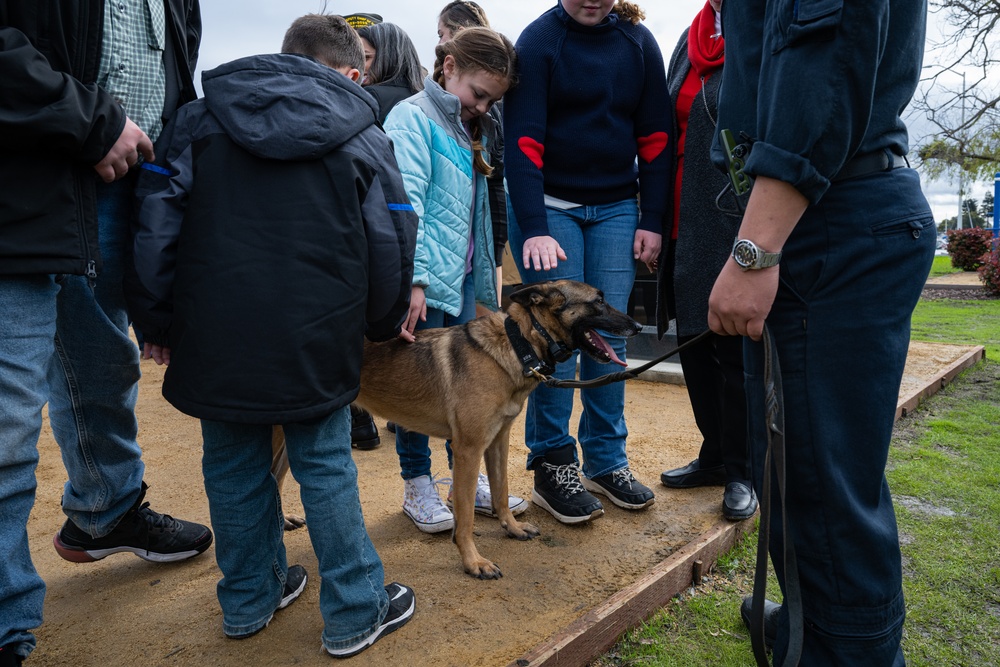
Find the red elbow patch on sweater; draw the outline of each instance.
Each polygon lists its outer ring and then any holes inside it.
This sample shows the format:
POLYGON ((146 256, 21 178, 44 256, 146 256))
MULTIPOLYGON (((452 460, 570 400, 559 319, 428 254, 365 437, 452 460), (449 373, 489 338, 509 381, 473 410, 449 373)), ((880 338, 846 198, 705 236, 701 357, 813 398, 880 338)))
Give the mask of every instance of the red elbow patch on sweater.
POLYGON ((536 167, 541 170, 543 166, 543 157, 545 149, 543 144, 527 136, 518 139, 518 146, 521 150, 536 167))
POLYGON ((651 163, 655 159, 665 150, 668 142, 668 135, 664 132, 657 132, 645 137, 640 137, 637 139, 639 157, 647 163, 651 163))

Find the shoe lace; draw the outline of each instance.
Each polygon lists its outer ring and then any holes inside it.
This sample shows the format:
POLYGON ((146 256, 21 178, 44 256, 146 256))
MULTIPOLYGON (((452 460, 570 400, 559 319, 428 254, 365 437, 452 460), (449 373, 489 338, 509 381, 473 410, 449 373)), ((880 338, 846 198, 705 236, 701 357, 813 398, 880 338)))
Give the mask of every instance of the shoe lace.
POLYGON ((576 463, 556 465, 545 462, 541 463, 554 480, 556 485, 566 494, 570 495, 584 492, 584 488, 579 477, 579 469, 576 463))
POLYGON ((161 514, 151 509, 149 502, 144 502, 135 512, 136 515, 149 529, 167 533, 172 532, 177 532, 181 523, 168 514, 161 514))
POLYGON ((449 511, 441 498, 438 487, 443 486, 451 487, 452 481, 451 477, 437 478, 430 476, 430 484, 425 487, 420 487, 412 486, 407 488, 407 500, 414 505, 421 514, 425 516, 432 516, 440 511, 449 511))
POLYGON ((490 489, 488 477, 484 473, 479 473, 477 481, 477 491, 481 494, 488 498, 490 497, 490 489))
POLYGON ((628 466, 627 467, 611 472, 612 480, 619 486, 628 486, 631 490, 632 483, 636 481, 628 466))
MULTIPOLYGON (((439 487, 444 487, 450 491, 454 480, 450 477, 436 478, 431 475, 431 487, 429 488, 434 488, 436 494, 440 494, 439 487)), ((439 499, 441 497, 438 495, 439 499)))

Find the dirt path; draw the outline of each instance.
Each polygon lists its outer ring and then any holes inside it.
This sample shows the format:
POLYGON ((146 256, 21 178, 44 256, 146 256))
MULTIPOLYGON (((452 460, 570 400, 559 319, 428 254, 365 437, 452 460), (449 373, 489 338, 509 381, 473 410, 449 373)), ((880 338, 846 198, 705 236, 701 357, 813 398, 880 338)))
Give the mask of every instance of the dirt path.
MULTIPOLYGON (((387 578, 410 584, 417 594, 417 613, 407 626, 350 661, 352 665, 504 666, 635 580, 655 564, 720 520, 721 488, 673 491, 658 484, 659 472, 694 459, 700 442, 683 386, 635 381, 628 383, 626 413, 630 429, 629 458, 637 476, 655 489, 656 503, 646 512, 630 513, 606 503, 606 516, 583 527, 565 527, 534 506, 524 516, 541 528, 543 536, 527 543, 507 539, 494 519, 476 518, 477 543, 482 553, 502 566, 505 577, 498 581, 476 581, 465 575, 449 536, 420 534, 401 511, 402 484, 390 434, 383 430, 381 448, 355 453, 366 520, 373 540, 385 564, 387 578)), ((52 536, 64 520, 58 503, 66 473, 48 429, 41 440, 37 502, 28 527, 34 563, 48 585, 44 625, 37 631, 38 647, 28 663, 32 666, 220 665, 228 667, 331 664, 320 646, 321 620, 318 611, 318 582, 312 580, 297 603, 279 613, 266 631, 244 642, 225 640, 214 587, 219 577, 213 550, 186 563, 157 565, 123 553, 94 564, 78 565, 60 560, 51 545, 52 536)), ((162 369, 144 361, 139 403, 140 433, 153 508, 184 518, 209 523, 200 469, 201 442, 198 422, 175 411, 160 395, 162 369)), ((968 349, 931 345, 911 354, 904 381, 906 393, 968 349)), ((519 418, 511 439, 511 492, 530 498, 531 476, 524 468, 523 421, 519 418)), ((317 572, 306 529, 285 534, 290 563, 302 563, 312 576, 317 572)), ((284 495, 285 510, 302 513, 296 485, 289 480, 284 495)), ((447 476, 443 442, 433 442, 435 474, 447 476)))

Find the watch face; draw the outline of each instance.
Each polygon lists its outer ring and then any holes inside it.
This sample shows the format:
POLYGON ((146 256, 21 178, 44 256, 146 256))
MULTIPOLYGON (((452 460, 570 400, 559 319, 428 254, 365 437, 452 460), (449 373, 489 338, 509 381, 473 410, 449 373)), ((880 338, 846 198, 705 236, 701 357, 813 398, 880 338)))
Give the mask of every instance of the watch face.
POLYGON ((732 253, 735 260, 740 266, 745 268, 752 267, 757 260, 758 254, 758 250, 755 245, 747 241, 743 240, 737 243, 734 248, 732 253))

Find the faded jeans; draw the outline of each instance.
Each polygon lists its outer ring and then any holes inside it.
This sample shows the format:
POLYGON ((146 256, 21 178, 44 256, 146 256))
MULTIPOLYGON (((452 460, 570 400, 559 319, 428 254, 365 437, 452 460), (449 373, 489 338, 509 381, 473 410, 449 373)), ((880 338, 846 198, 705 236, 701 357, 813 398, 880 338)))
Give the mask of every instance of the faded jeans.
MULTIPOLYGON (((384 567, 367 533, 358 492, 357 471, 351 453, 349 408, 345 406, 323 419, 283 425, 291 473, 299 485, 310 538, 319 563, 320 590, 319 603, 324 622, 323 646, 338 650, 355 644, 375 632, 388 610, 388 598, 384 590, 384 567)), ((283 539, 284 523, 279 490, 271 471, 271 425, 227 423, 201 420, 204 442, 203 471, 216 543, 216 558, 223 575, 216 592, 223 611, 223 630, 228 635, 247 634, 266 626, 281 599, 288 567, 283 539)))
POLYGON ((136 440, 135 404, 139 371, 137 347, 128 337, 121 283, 121 260, 127 236, 127 213, 132 190, 127 182, 100 186, 98 201, 103 271, 94 282, 83 276, 0 276, 0 563, 0 644, 21 643, 16 650, 26 657, 36 643, 30 630, 40 624, 45 585, 32 565, 25 528, 35 498, 38 439, 42 423, 42 407, 49 403, 49 418, 70 479, 65 488, 62 508, 80 528, 97 537, 108 533, 139 496, 144 470, 136 440))
MULTIPOLYGON (((611 204, 579 207, 567 210, 546 208, 550 235, 557 240, 568 257, 548 272, 524 268, 521 260, 524 238, 516 221, 512 207, 508 207, 508 230, 511 249, 524 284, 548 280, 567 279, 584 282, 603 291, 607 303, 625 313, 636 272, 632 247, 639 219, 638 205, 634 198, 611 204)), ((580 390, 583 409, 577 432, 583 455, 583 472, 590 479, 627 467, 626 445, 627 431, 624 415, 625 383, 617 382, 605 386, 580 390)), ((576 444, 569 432, 569 423, 573 406, 573 389, 539 386, 529 395, 526 412, 526 443, 530 450, 527 463, 529 469, 549 450, 576 444)), ((573 379, 579 358, 580 380, 586 381, 614 371, 618 368, 602 364, 576 351, 570 359, 557 365, 553 378, 573 379)), ((618 355, 625 362, 625 338, 600 332, 618 355)))

